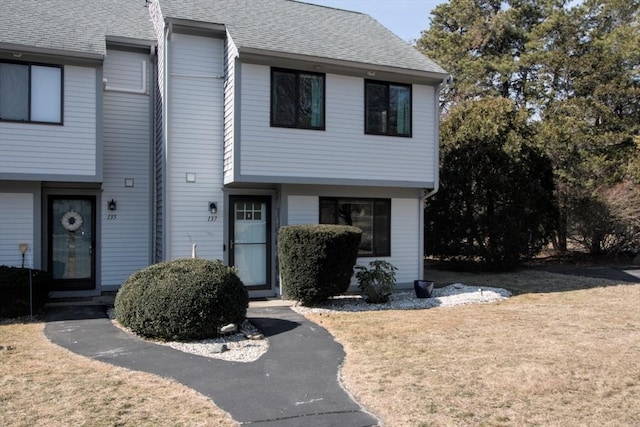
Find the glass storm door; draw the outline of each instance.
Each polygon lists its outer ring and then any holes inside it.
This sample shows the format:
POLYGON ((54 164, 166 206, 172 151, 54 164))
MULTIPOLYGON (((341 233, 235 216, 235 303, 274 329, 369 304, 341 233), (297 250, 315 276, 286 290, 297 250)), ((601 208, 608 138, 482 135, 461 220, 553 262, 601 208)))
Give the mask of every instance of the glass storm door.
POLYGON ((270 289, 270 283, 270 199, 265 197, 230 196, 230 240, 229 244, 230 250, 229 263, 237 268, 239 277, 248 289, 270 289))
POLYGON ((94 253, 95 213, 95 197, 55 196, 50 196, 48 206, 49 223, 48 228, 48 269, 52 276, 53 290, 87 290, 95 288, 95 257, 94 253))

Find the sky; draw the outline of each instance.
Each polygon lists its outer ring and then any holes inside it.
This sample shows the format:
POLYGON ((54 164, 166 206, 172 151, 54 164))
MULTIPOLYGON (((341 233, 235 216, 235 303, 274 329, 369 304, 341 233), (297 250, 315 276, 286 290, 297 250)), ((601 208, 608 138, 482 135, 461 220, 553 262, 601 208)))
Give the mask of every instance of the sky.
POLYGON ((438 4, 446 3, 448 0, 304 0, 305 2, 365 13, 371 16, 403 39, 411 44, 420 37, 421 31, 427 29, 429 25, 430 13, 438 4))

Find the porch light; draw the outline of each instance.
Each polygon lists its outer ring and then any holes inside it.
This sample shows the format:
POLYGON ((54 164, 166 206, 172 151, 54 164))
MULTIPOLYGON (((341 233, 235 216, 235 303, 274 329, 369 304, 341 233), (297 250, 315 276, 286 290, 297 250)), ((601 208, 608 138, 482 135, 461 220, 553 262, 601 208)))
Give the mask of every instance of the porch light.
POLYGON ((209 202, 208 204, 209 212, 212 214, 216 214, 217 212, 217 203, 215 202, 209 202))
POLYGON ((113 199, 111 199, 108 203, 108 210, 111 211, 115 211, 117 208, 117 202, 113 199))
POLYGON ((22 268, 24 268, 25 256, 26 252, 28 251, 28 247, 29 247, 27 243, 20 243, 19 245, 19 249, 21 253, 22 257, 22 268))

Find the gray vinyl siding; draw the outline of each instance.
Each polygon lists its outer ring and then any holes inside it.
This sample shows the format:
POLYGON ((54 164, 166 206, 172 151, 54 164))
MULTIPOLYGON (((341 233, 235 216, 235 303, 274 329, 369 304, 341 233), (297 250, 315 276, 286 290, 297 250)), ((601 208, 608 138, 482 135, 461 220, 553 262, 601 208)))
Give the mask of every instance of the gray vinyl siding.
MULTIPOLYGON (((423 233, 423 226, 421 226, 419 213, 420 199, 416 197, 411 199, 397 198, 392 198, 391 233, 392 238, 391 245, 391 256, 389 260, 398 268, 396 279, 398 284, 413 285, 413 280, 419 279, 420 270, 423 264, 423 249, 420 244, 420 234, 423 233)), ((360 264, 371 262, 371 258, 358 260, 360 264)))
POLYGON ((104 95, 104 178, 102 186, 101 207, 100 211, 102 228, 101 239, 101 286, 118 286, 132 273, 150 264, 151 220, 151 139, 150 130, 149 55, 145 54, 121 51, 110 49, 104 63, 104 77, 107 82, 104 95), (117 210, 109 211, 106 206, 112 198, 117 204, 117 210), (125 179, 133 179, 134 187, 125 187, 125 179), (148 93, 137 93, 142 87, 146 87, 148 93))
POLYGON ((164 252, 163 244, 164 228, 163 214, 164 198, 164 181, 163 177, 164 165, 164 149, 163 126, 163 106, 161 94, 161 87, 156 82, 153 87, 154 93, 154 123, 153 128, 154 132, 153 136, 154 150, 154 172, 153 177, 155 186, 154 193, 155 202, 153 211, 154 217, 154 261, 157 262, 163 260, 164 252))
POLYGON ((194 36, 174 33, 171 38, 169 57, 168 130, 168 172, 167 176, 166 225, 169 235, 167 258, 191 257, 192 245, 196 244, 199 257, 210 259, 223 259, 223 216, 225 212, 222 193, 223 135, 223 95, 224 51, 224 41, 220 39, 194 36), (217 216, 210 216, 207 205, 211 201, 218 203, 218 212, 217 216), (196 182, 186 182, 186 173, 195 174, 196 182))
MULTIPOLYGON (((401 288, 406 288, 413 284, 413 280, 418 279, 423 260, 423 250, 420 246, 422 229, 420 222, 420 193, 415 190, 354 187, 306 186, 299 185, 291 186, 282 186, 283 202, 287 204, 281 210, 286 213, 286 218, 281 219, 281 225, 302 224, 317 224, 319 220, 319 197, 352 197, 385 198, 391 199, 391 257, 364 257, 358 258, 357 264, 365 265, 374 259, 384 259, 395 265, 398 269, 396 274, 397 286, 401 288)), ((351 287, 356 288, 357 284, 353 279, 351 287)))
POLYGON ((153 114, 154 120, 154 166, 154 191, 153 230, 154 234, 153 261, 158 262, 164 260, 165 224, 164 220, 165 184, 165 146, 164 129, 165 81, 165 24, 159 2, 149 2, 148 7, 157 42, 157 52, 154 85, 154 110, 153 114))
POLYGON ((31 251, 25 258, 25 267, 29 267, 29 262, 33 256, 34 240, 34 194, 27 193, 0 192, 0 265, 4 265, 18 267, 22 266, 22 257, 19 248, 19 244, 23 243, 27 243, 31 251))
POLYGON ((291 195, 287 197, 287 225, 319 224, 319 196, 313 196, 291 195))
POLYGON ((434 103, 435 87, 413 84, 413 103, 412 138, 364 135, 364 78, 326 74, 326 106, 325 131, 270 127, 270 68, 262 65, 242 64, 241 83, 241 140, 236 145, 236 162, 239 157, 240 177, 245 176, 273 177, 276 183, 278 177, 294 177, 304 179, 316 179, 320 182, 325 179, 377 180, 392 183, 397 182, 399 187, 408 182, 432 183, 436 180, 436 121, 438 117, 434 103))
POLYGON ((235 73, 236 69, 235 62, 238 56, 238 52, 236 47, 231 38, 227 36, 225 51, 226 55, 225 70, 224 103, 224 143, 223 170, 225 183, 232 181, 233 175, 233 154, 235 135, 235 95, 236 91, 235 82, 235 73))
POLYGON ((48 180, 53 181, 62 177, 66 180, 87 181, 98 181, 97 173, 96 104, 96 69, 92 68, 64 65, 63 125, 7 122, 0 122, 0 177, 4 174, 15 176, 24 175, 27 180, 48 180))

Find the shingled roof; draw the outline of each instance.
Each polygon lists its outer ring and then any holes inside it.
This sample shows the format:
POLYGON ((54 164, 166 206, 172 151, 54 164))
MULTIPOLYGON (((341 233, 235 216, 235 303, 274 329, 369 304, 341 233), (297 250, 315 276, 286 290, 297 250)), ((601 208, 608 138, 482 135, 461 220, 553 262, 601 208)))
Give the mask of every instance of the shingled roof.
MULTIPOLYGON (((164 18, 224 25, 241 53, 249 50, 276 53, 284 53, 361 64, 367 64, 446 75, 445 70, 366 14, 289 0, 159 0, 164 18)), ((89 57, 101 57, 106 54, 106 40, 108 36, 154 43, 155 38, 145 0, 45 0, 2 0, 3 6, 0 15, 0 49, 58 53, 89 57)))
POLYGON ((175 0, 159 0, 163 15, 169 18, 224 24, 241 53, 244 48, 304 55, 336 60, 445 74, 445 70, 411 46, 371 17, 365 14, 290 0, 201 0, 197 1, 175 0))
POLYGON ((101 57, 106 54, 106 40, 107 36, 153 42, 155 39, 148 11, 143 0, 98 0, 94 1, 74 0, 2 0, 2 10, 0 14, 0 48, 8 50, 20 50, 50 53, 57 53, 83 57, 101 57))

